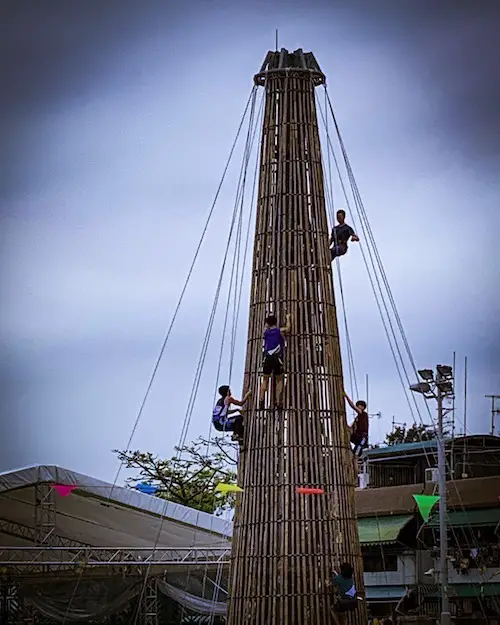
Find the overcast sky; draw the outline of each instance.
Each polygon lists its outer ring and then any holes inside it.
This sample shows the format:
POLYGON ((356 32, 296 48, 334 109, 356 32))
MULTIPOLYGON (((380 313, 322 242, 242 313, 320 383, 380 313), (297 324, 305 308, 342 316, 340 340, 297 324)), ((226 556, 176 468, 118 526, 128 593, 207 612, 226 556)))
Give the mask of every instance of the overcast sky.
MULTIPOLYGON (((465 354, 469 361, 469 431, 488 432, 490 417, 486 393, 500 393, 499 293, 500 271, 499 230, 500 80, 499 11, 493 2, 399 1, 355 2, 128 2, 89 3, 4 1, 0 9, 1 237, 0 241, 1 431, 0 470, 33 463, 57 464, 112 481, 118 465, 110 449, 125 447, 224 167, 256 71, 274 42, 274 28, 279 28, 280 45, 313 51, 328 79, 328 86, 382 259, 417 363, 421 367, 450 362, 456 349, 461 379, 465 354)), ((133 447, 168 456, 178 441, 217 281, 239 172, 240 150, 235 158, 190 287, 133 441, 133 447)), ((382 412, 382 419, 372 419, 372 443, 389 431, 393 414, 398 422, 411 421, 359 250, 354 244, 341 264, 358 381, 370 374, 370 412, 382 412)), ((187 438, 208 435, 221 323, 219 316, 187 438)), ((246 334, 246 316, 240 322, 233 385, 239 392, 246 334)), ((463 418, 460 380, 457 418, 463 418)))

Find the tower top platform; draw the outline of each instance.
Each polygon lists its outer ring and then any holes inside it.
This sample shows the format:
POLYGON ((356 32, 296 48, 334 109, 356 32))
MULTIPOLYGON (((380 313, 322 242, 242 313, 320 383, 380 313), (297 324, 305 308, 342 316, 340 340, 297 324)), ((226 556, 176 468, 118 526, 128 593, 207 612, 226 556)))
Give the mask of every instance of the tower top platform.
POLYGON ((283 47, 280 51, 269 51, 266 56, 259 73, 254 76, 254 83, 260 86, 264 86, 267 78, 271 75, 279 74, 286 75, 292 73, 302 74, 306 73, 311 75, 315 86, 318 86, 326 83, 326 78, 312 52, 308 52, 304 53, 300 48, 291 53, 283 47))

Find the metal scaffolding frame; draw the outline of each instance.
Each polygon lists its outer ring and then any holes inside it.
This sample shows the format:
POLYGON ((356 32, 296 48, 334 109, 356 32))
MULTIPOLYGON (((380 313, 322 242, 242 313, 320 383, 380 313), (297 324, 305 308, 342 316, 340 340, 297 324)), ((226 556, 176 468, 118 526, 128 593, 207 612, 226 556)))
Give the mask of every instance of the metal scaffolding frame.
POLYGON ((56 505, 54 495, 54 490, 50 484, 40 483, 35 486, 35 504, 34 509, 35 517, 34 521, 35 527, 35 542, 39 545, 48 544, 52 544, 52 537, 54 536, 56 528, 56 505))
POLYGON ((178 572, 181 568, 210 570, 229 565, 231 548, 228 542, 223 540, 211 546, 179 547, 98 547, 57 535, 57 499, 51 484, 37 484, 34 489, 32 522, 27 525, 0 517, 0 536, 11 538, 10 545, 0 546, 1 617, 10 624, 34 625, 37 611, 31 603, 23 601, 17 592, 21 581, 36 576, 48 583, 57 578, 57 574, 84 573, 90 577, 127 574, 147 578, 139 607, 140 625, 158 625, 159 605, 156 575, 162 575, 170 569, 178 572))
POLYGON ((31 527, 4 519, 0 518, 0 534, 8 535, 37 545, 44 546, 49 542, 51 546, 60 547, 91 548, 89 544, 61 537, 52 532, 51 531, 49 539, 44 543, 38 543, 37 538, 40 534, 40 530, 36 528, 31 527))
POLYGON ((148 566, 175 567, 182 565, 188 567, 214 567, 229 565, 230 548, 193 547, 171 548, 160 547, 152 548, 133 547, 124 549, 113 547, 45 547, 34 546, 30 547, 0 547, 0 568, 6 569, 9 575, 23 575, 79 567, 121 567, 130 566, 147 569, 148 566))
POLYGON ((157 582, 155 578, 149 578, 146 583, 141 603, 141 609, 142 625, 158 625, 158 595, 157 582))

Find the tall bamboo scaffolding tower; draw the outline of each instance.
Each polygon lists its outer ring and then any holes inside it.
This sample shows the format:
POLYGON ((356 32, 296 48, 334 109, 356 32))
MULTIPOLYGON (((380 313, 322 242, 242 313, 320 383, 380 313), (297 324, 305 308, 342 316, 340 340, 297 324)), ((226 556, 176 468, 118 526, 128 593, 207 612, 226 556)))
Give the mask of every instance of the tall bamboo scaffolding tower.
MULTIPOLYGON (((355 473, 347 434, 341 355, 329 249, 323 173, 314 88, 325 83, 325 77, 312 53, 282 51, 268 53, 260 72, 254 78, 255 84, 265 87, 265 105, 263 125, 245 379, 245 387, 254 389, 253 401, 247 415, 246 446, 240 457, 239 482, 245 491, 235 513, 228 625, 325 625, 332 622, 333 592, 327 585, 333 570, 346 560, 355 567, 358 593, 364 596, 361 559, 354 505, 355 473), (284 410, 276 411, 269 396, 264 410, 258 410, 258 389, 262 364, 262 336, 265 317, 274 312, 283 323, 286 312, 292 315, 292 329, 287 341, 284 410), (325 495, 296 495, 296 487, 323 487, 325 495)), ((358 609, 342 620, 347 625, 366 624, 366 604, 358 600, 358 609)))

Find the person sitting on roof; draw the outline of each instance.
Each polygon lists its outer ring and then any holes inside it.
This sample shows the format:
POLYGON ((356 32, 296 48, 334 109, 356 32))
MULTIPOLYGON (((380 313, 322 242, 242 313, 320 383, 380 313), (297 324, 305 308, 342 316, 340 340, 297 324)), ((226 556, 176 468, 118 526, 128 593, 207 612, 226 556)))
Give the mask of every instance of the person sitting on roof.
POLYGON ((340 574, 333 570, 333 584, 337 597, 334 606, 334 611, 340 613, 350 612, 355 610, 357 606, 357 595, 354 580, 354 574, 352 566, 346 562, 340 566, 340 574))
POLYGON ((359 399, 355 404, 344 391, 344 395, 348 403, 357 414, 351 427, 351 434, 350 441, 353 445, 353 454, 358 457, 362 455, 363 451, 368 445, 369 419, 367 412, 367 405, 365 401, 359 399))
POLYGON ((290 320, 291 316, 287 313, 286 318, 286 325, 280 329, 277 324, 277 317, 274 315, 270 315, 265 319, 266 327, 263 339, 263 376, 260 389, 259 405, 259 409, 264 409, 265 403, 265 397, 268 389, 270 377, 274 375, 275 385, 275 404, 278 409, 282 408, 285 343, 284 335, 290 331, 290 320))
POLYGON ((242 441, 244 429, 243 424, 243 418, 238 409, 230 409, 231 405, 242 407, 251 395, 251 391, 247 392, 241 401, 234 398, 228 385, 223 385, 218 390, 220 397, 213 410, 212 421, 214 428, 219 431, 233 432, 232 440, 242 441))
POLYGON ((331 255, 332 261, 337 257, 347 254, 348 249, 348 243, 350 239, 354 242, 358 242, 359 238, 355 233, 351 226, 345 223, 345 218, 346 214, 344 210, 338 210, 336 214, 338 225, 333 228, 330 239, 329 244, 331 246, 331 255))

